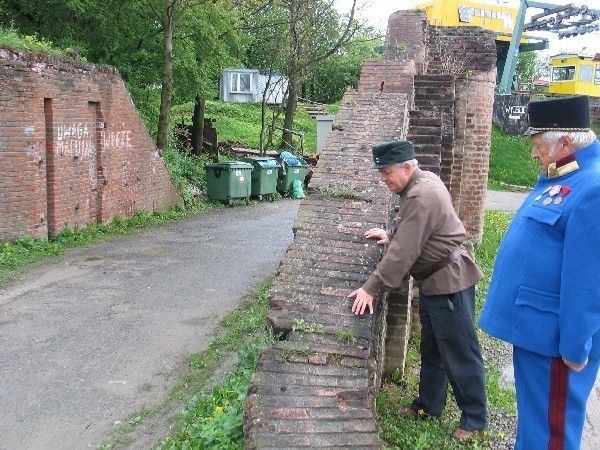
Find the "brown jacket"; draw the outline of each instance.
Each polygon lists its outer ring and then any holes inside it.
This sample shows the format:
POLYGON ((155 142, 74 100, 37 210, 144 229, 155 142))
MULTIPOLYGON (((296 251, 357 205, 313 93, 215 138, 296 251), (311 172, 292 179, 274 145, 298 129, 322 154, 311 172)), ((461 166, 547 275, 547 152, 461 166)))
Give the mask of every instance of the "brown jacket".
MULTIPOLYGON (((465 241, 466 235, 465 228, 454 210, 449 193, 440 179, 434 174, 417 168, 407 187, 402 194, 398 213, 388 234, 390 243, 382 259, 362 288, 371 295, 375 295, 382 289, 397 289, 407 274, 421 272, 448 255, 465 241)), ((482 273, 464 249, 458 259, 416 284, 424 295, 440 295, 458 292, 474 284, 483 277, 482 273)))

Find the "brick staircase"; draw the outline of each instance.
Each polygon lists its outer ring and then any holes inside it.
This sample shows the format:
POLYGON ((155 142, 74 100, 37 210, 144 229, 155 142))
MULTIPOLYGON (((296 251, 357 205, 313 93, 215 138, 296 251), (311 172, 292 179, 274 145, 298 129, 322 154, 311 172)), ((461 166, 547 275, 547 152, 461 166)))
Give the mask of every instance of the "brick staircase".
POLYGON ((409 112, 410 122, 407 138, 415 144, 415 149, 421 168, 438 174, 450 189, 452 177, 452 169, 454 162, 453 146, 454 130, 455 80, 451 75, 429 74, 425 75, 414 75, 414 109, 409 112))
MULTIPOLYGON (((350 310, 351 302, 346 295, 363 284, 381 257, 381 249, 373 242, 366 242, 362 235, 366 229, 387 224, 391 196, 372 168, 370 148, 375 142, 400 138, 406 116, 407 102, 405 94, 348 93, 343 100, 311 181, 311 193, 302 202, 294 227, 295 238, 282 261, 269 296, 271 308, 267 319, 282 339, 263 352, 252 381, 245 407, 244 429, 247 449, 290 448, 376 449, 382 448, 374 416, 374 401, 380 384, 382 339, 385 333, 376 321, 386 313, 379 309, 375 315, 354 316, 350 310), (345 197, 334 194, 342 191, 354 193, 345 197)), ((382 310, 387 303, 378 300, 377 304, 382 310)))

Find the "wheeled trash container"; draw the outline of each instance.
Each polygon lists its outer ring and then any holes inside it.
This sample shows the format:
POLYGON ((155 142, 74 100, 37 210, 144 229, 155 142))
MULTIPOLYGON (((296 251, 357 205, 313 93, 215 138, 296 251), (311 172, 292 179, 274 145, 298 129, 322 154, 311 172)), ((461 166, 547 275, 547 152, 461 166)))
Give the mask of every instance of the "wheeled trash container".
POLYGON ((210 200, 218 200, 227 202, 231 207, 233 204, 233 200, 237 198, 242 198, 246 200, 246 204, 249 204, 249 200, 251 193, 251 176, 253 167, 251 164, 239 161, 228 162, 209 164, 205 164, 206 175, 207 195, 210 200))
POLYGON ((304 182, 307 173, 308 165, 304 159, 298 157, 294 160, 295 164, 289 164, 279 157, 277 160, 281 165, 277 182, 277 191, 281 192, 284 195, 289 195, 292 191, 292 185, 295 180, 299 180, 304 182))
POLYGON ((272 157, 246 157, 239 160, 251 164, 253 167, 251 179, 251 195, 257 197, 262 200, 263 196, 270 195, 271 201, 274 201, 276 191, 279 172, 281 166, 277 159, 272 157))

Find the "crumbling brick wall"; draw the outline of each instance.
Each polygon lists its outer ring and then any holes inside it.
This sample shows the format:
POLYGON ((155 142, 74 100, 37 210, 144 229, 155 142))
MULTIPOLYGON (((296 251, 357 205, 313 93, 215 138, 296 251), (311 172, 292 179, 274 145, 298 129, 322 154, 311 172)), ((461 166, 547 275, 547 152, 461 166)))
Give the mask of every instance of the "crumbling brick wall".
POLYGON ((51 237, 66 227, 74 228, 110 221, 116 216, 127 217, 139 210, 154 211, 182 203, 181 199, 147 130, 135 108, 128 91, 116 69, 45 55, 0 49, 0 241, 9 241, 27 235, 37 238, 51 237))
POLYGON ((294 226, 295 237, 282 262, 270 294, 269 322, 284 338, 261 355, 246 404, 245 431, 247 449, 293 447, 381 448, 374 416, 374 400, 381 382, 396 369, 403 371, 414 305, 412 284, 409 277, 400 289, 377 298, 374 315, 354 316, 350 310, 351 301, 346 296, 366 280, 381 256, 379 249, 363 238, 364 231, 373 226, 389 226, 397 196, 393 195, 377 181, 377 173, 371 169, 371 145, 386 140, 409 138, 414 140, 418 158, 425 168, 439 174, 454 194, 454 204, 472 240, 478 238, 483 218, 494 86, 489 82, 496 77, 492 62, 495 57, 487 46, 494 41, 489 34, 470 31, 432 29, 426 26, 424 13, 398 12, 390 16, 384 61, 367 61, 363 66, 358 90, 345 95, 311 181, 311 193, 302 203, 294 226), (453 53, 454 61, 466 61, 464 73, 451 73, 442 50, 453 53))
POLYGON ((479 242, 482 236, 488 175, 496 73, 496 47, 493 33, 474 27, 436 27, 430 26, 428 31, 427 46, 429 52, 427 69, 429 74, 451 75, 455 80, 455 95, 451 119, 453 123, 452 162, 451 176, 448 184, 453 200, 455 208, 464 224, 469 238, 473 242, 479 242))

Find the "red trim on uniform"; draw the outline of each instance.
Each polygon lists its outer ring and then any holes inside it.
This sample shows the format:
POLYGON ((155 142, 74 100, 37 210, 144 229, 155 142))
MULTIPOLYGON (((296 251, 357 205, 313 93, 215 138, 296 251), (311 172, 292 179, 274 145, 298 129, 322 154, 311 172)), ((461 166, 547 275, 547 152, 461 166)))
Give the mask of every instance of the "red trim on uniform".
POLYGON ((550 439, 548 447, 549 450, 563 450, 565 445, 566 406, 567 402, 568 379, 569 371, 568 367, 561 358, 552 358, 549 405, 549 413, 550 439))
POLYGON ((564 166, 574 161, 576 161, 576 158, 574 154, 570 154, 556 161, 556 167, 559 168, 564 166))

